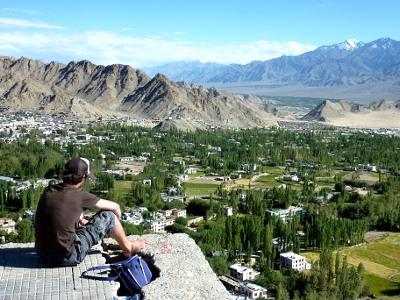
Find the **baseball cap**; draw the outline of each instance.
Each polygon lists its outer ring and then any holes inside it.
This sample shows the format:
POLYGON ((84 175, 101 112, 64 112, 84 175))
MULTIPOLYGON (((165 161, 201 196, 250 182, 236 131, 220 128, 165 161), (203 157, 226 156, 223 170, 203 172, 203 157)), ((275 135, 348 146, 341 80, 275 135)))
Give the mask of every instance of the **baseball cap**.
POLYGON ((90 179, 95 180, 96 179, 94 175, 90 173, 90 162, 88 159, 81 157, 74 157, 65 164, 65 169, 64 173, 69 174, 73 174, 77 175, 81 177, 86 177, 90 179))

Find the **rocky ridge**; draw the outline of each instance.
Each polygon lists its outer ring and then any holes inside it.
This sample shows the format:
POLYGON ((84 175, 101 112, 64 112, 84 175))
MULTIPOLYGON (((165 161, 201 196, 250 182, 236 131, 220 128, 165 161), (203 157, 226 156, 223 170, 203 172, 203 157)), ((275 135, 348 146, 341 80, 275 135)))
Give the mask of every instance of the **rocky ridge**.
POLYGON ((18 59, 10 57, 0 57, 0 106, 10 111, 28 111, 55 114, 59 113, 76 116, 83 118, 91 118, 125 116, 156 119, 171 119, 200 120, 204 122, 233 127, 244 127, 265 126, 275 124, 274 116, 268 112, 262 111, 248 103, 242 97, 228 93, 222 93, 213 88, 209 89, 191 85, 177 84, 160 74, 150 78, 144 73, 129 66, 117 64, 108 66, 96 65, 88 61, 71 62, 66 65, 54 62, 46 63, 22 57, 18 59))

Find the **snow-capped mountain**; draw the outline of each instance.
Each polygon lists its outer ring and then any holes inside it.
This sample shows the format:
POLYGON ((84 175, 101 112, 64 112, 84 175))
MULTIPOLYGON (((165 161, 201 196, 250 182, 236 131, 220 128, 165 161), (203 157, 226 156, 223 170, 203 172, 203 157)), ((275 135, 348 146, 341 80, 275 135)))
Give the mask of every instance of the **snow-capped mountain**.
POLYGON ((341 43, 321 47, 298 56, 285 56, 265 61, 254 61, 244 65, 237 64, 225 65, 210 63, 205 64, 200 62, 172 63, 159 67, 145 69, 150 75, 161 72, 176 81, 183 81, 195 83, 218 84, 216 83, 228 84, 242 82, 255 82, 269 84, 278 84, 287 86, 298 85, 309 87, 350 86, 361 84, 391 80, 396 81, 400 86, 400 42, 389 38, 383 38, 368 43, 364 43, 355 39, 349 39, 341 43))
POLYGON ((348 39, 345 41, 337 44, 325 46, 320 47, 319 49, 324 50, 331 50, 336 49, 349 51, 353 51, 365 45, 366 44, 356 39, 350 38, 352 39, 348 39))

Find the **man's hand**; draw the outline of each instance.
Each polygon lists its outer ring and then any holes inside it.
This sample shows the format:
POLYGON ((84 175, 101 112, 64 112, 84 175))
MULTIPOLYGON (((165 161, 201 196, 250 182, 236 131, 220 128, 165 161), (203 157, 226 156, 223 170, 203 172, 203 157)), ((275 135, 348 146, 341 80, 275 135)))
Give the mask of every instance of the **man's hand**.
POLYGON ((115 203, 115 202, 103 199, 101 199, 96 203, 96 207, 103 210, 108 210, 113 212, 118 218, 119 219, 121 219, 121 210, 119 204, 115 203))
POLYGON ((84 217, 82 217, 81 219, 80 217, 79 224, 84 226, 85 225, 90 221, 84 217))

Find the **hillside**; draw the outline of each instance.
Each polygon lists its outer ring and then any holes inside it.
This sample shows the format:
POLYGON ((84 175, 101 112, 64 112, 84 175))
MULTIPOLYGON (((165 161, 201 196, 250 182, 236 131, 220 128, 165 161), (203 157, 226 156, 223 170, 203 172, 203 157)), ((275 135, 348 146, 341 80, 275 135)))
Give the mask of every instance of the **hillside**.
POLYGON ((390 128, 400 128, 400 101, 391 101, 383 100, 377 101, 364 105, 356 104, 345 101, 334 102, 327 100, 319 105, 301 119, 305 121, 316 121, 325 122, 332 125, 341 126, 375 128, 379 128, 383 127, 390 128))
POLYGON ((252 106, 245 102, 242 96, 237 96, 227 93, 222 93, 212 88, 208 89, 191 85, 177 84, 169 80, 163 75, 158 74, 144 86, 136 90, 123 100, 122 110, 161 119, 171 118, 175 119, 200 120, 210 123, 216 123, 232 127, 248 127, 261 126, 273 123, 268 120, 274 120, 273 115, 260 110, 252 106))
POLYGON ((86 118, 129 116, 140 118, 165 119, 194 119, 216 125, 242 127, 266 126, 274 123, 274 116, 247 103, 242 96, 238 96, 228 93, 221 93, 214 89, 207 89, 190 85, 175 84, 164 76, 158 75, 151 79, 143 72, 126 65, 115 64, 108 66, 96 65, 88 61, 71 62, 66 65, 59 63, 51 62, 47 64, 39 61, 25 58, 0 57, 0 107, 10 111, 27 111, 49 113, 61 113, 86 118))

